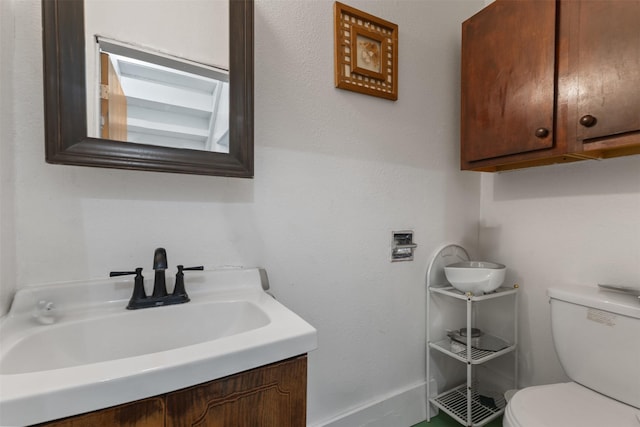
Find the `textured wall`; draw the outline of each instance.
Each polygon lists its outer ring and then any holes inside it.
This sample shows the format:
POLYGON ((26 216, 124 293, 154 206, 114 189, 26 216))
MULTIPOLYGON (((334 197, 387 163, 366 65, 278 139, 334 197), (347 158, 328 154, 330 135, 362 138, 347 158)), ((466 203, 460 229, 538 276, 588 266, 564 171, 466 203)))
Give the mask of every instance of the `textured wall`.
POLYGON ((15 257, 16 242, 15 235, 15 164, 14 160, 16 133, 16 112, 20 107, 20 101, 15 97, 16 88, 14 84, 15 69, 13 65, 15 58, 15 47, 18 37, 15 32, 14 6, 13 1, 2 1, 0 5, 0 313, 4 313, 8 308, 15 285, 16 272, 15 257))
POLYGON ((482 253, 509 266, 509 279, 520 284, 520 385, 525 386, 567 380, 557 360, 551 336, 547 288, 565 284, 577 284, 595 286, 599 283, 614 283, 639 286, 640 281, 640 156, 560 165, 493 175, 483 175, 480 235, 482 253))
MULTIPOLYGON (((481 253, 490 258, 499 260, 509 267, 508 280, 518 282, 522 285, 519 297, 520 311, 520 386, 526 386, 567 380, 555 353, 551 335, 548 299, 545 293, 548 287, 566 284, 579 284, 595 286, 599 283, 616 283, 637 286, 640 282, 640 164, 640 156, 597 162, 585 162, 497 174, 482 174, 481 218, 479 232, 481 253)), ((484 0, 486 6, 494 0, 484 0)))
POLYGON ((400 25, 399 100, 394 102, 333 88, 333 1, 261 1, 256 2, 256 178, 247 180, 50 165, 44 163, 40 7, 37 0, 2 0, 2 91, 10 91, 9 120, 3 120, 2 145, 2 306, 5 311, 14 289, 30 284, 107 276, 109 270, 151 266, 154 247, 165 246, 171 264, 205 264, 208 268, 225 265, 263 266, 268 269, 275 296, 318 328, 320 347, 309 355, 309 423, 316 423, 424 381, 424 276, 430 254, 444 242, 460 242, 472 251, 476 248, 481 176, 458 171, 459 24, 481 6, 481 1, 359 1, 350 4, 400 25), (389 263, 391 230, 413 228, 419 245, 414 263, 389 263), (16 130, 5 134, 5 124, 16 130))

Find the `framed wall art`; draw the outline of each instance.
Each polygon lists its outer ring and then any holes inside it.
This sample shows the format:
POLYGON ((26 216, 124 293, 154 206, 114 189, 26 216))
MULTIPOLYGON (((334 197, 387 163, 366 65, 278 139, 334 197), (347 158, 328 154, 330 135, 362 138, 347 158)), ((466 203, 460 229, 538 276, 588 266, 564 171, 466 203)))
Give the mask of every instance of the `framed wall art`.
POLYGON ((336 1, 334 6, 335 56, 335 87, 393 100, 397 100, 398 76, 398 26, 394 24, 336 1))

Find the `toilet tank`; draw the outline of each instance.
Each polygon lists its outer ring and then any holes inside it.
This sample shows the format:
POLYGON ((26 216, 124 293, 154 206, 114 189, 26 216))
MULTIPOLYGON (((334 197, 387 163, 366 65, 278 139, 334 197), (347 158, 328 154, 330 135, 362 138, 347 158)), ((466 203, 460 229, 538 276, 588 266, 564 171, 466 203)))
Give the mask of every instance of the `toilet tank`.
POLYGON ((594 286, 567 286, 548 289, 550 299, 552 331, 555 347, 561 363, 566 373, 573 381, 624 403, 640 408, 640 301, 636 295, 601 289, 594 286))

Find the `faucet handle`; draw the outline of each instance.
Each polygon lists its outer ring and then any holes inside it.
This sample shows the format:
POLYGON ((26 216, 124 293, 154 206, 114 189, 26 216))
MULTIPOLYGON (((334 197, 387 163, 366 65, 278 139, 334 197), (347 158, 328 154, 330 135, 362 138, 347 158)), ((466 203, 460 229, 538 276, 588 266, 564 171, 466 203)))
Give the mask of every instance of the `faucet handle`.
POLYGON ((144 287, 144 278, 142 275, 143 268, 136 268, 135 271, 122 271, 110 272, 110 277, 122 276, 127 275, 135 275, 133 292, 128 305, 126 309, 133 309, 138 308, 137 304, 142 300, 146 299, 147 297, 144 287))
POLYGON ((179 271, 179 272, 184 271, 191 271, 200 270, 200 271, 204 270, 204 266, 186 267, 185 267, 182 265, 178 265, 177 267, 179 271))
POLYGON ((173 295, 179 296, 183 296, 188 299, 184 284, 184 275, 183 271, 205 270, 203 266, 189 267, 184 267, 182 264, 177 266, 178 271, 176 275, 176 279, 174 288, 173 295))
POLYGON ((134 271, 114 271, 110 272, 109 276, 112 277, 128 275, 140 275, 143 269, 141 268, 136 268, 136 270, 134 271))

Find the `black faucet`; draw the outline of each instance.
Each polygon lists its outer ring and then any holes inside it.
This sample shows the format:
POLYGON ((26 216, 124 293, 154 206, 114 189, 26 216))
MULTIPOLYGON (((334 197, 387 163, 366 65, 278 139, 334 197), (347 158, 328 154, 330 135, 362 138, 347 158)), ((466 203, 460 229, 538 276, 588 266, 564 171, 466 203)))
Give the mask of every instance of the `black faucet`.
POLYGON ((154 285, 152 297, 155 298, 164 297, 168 295, 167 293, 165 277, 165 271, 167 268, 167 259, 166 250, 163 248, 157 248, 154 253, 153 268, 155 272, 154 285))
POLYGON ((153 294, 147 297, 144 287, 144 279, 142 275, 142 268, 138 268, 134 271, 129 271, 111 272, 110 277, 135 274, 134 287, 133 293, 126 309, 137 309, 184 303, 191 301, 184 287, 184 275, 183 271, 196 270, 203 270, 204 266, 190 267, 185 268, 182 264, 177 266, 178 270, 174 288, 172 295, 167 293, 165 277, 165 271, 167 268, 167 261, 166 250, 162 248, 155 249, 153 267, 155 273, 153 294))

